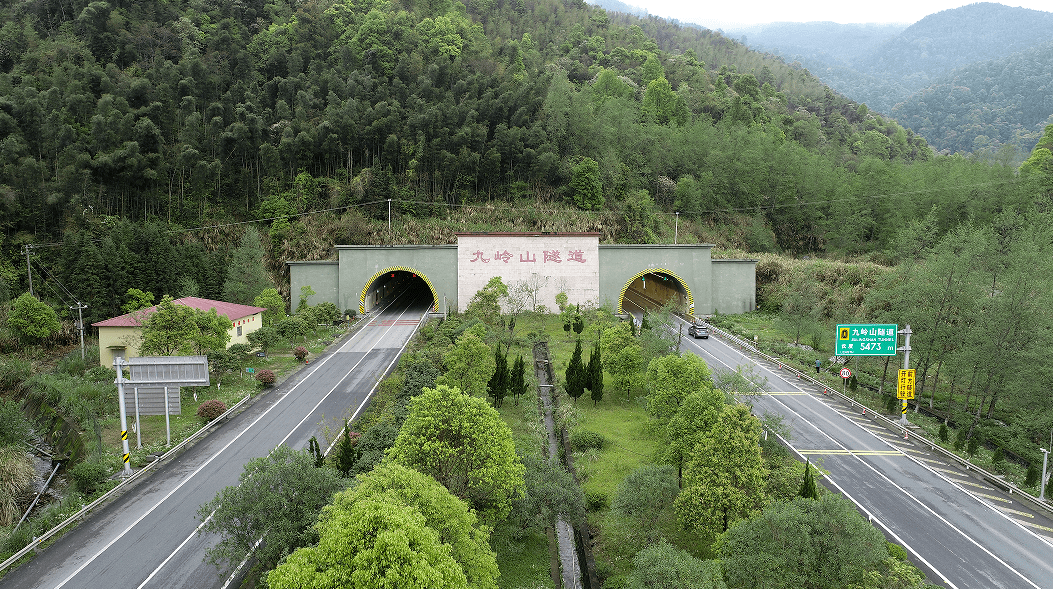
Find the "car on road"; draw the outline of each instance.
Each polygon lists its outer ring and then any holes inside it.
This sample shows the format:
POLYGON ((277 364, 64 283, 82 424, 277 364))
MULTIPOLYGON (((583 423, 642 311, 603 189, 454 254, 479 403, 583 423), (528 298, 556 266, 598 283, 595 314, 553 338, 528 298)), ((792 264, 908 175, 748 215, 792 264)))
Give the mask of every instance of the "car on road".
POLYGON ((708 339, 709 335, 709 330, 707 325, 701 321, 696 321, 688 328, 688 335, 696 339, 699 338, 708 339))

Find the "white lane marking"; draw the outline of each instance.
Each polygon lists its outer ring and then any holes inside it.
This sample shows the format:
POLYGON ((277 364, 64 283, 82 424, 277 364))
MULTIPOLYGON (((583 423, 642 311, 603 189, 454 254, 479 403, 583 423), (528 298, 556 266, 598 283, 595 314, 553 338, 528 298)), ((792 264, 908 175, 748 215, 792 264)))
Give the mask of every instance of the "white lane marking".
MULTIPOLYGON (((905 489, 890 479, 883 473, 858 456, 853 456, 857 461, 883 479, 890 485, 900 491, 906 497, 928 512, 999 563, 1029 585, 1037 589, 1041 588, 1014 568, 946 519, 905 489)), ((776 397, 772 397, 772 400, 781 405, 788 411, 796 415, 822 435, 843 449, 847 449, 844 445, 806 418, 799 412, 791 408, 776 397)), ((1007 519, 1026 531, 1019 523, 977 498, 973 494, 958 487, 969 496, 991 508, 996 513, 1007 519)), ((953 586, 953 585, 938 569, 932 568, 944 581, 953 586)), ((913 460, 911 456, 903 454, 909 459, 913 460)), ((915 552, 911 547, 911 552, 915 552)))
MULTIPOLYGON (((64 586, 136 526, 179 490, 188 482, 224 452, 242 436, 251 429, 274 409, 280 405, 282 401, 289 397, 288 393, 280 398, 270 407, 266 410, 221 449, 196 469, 145 512, 141 515, 119 534, 112 539, 59 584, 54 589, 60 589, 64 586)), ((331 353, 310 370, 312 374, 336 355, 331 353)), ((289 394, 308 380, 304 378, 290 389, 289 394)), ((173 556, 169 555, 165 563, 173 556)), ((184 546, 186 541, 180 547, 184 546)))

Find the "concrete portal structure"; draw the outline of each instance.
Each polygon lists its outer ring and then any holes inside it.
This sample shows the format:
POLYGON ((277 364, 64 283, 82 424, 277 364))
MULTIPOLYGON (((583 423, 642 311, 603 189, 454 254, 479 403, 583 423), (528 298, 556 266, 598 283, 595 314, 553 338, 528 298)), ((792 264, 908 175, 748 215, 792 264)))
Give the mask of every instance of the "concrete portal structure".
POLYGON ((557 310, 555 298, 560 291, 567 294, 569 303, 593 306, 608 304, 620 313, 626 300, 639 304, 659 304, 670 297, 678 299, 681 311, 696 315, 746 312, 756 308, 756 260, 712 260, 711 245, 602 245, 598 233, 459 233, 457 245, 427 246, 336 246, 337 261, 290 262, 291 292, 296 293, 304 286, 311 286, 315 293, 308 303, 332 302, 342 309, 365 313, 390 292, 403 287, 406 280, 420 280, 419 286, 432 292, 434 310, 465 310, 472 296, 494 276, 500 276, 508 287, 525 287, 531 293, 530 304, 557 310))

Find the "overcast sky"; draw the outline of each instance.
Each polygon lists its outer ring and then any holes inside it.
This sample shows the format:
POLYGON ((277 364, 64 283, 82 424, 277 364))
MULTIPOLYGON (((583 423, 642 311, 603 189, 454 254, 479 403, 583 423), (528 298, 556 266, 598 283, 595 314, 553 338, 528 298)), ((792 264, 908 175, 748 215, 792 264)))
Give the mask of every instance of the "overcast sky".
MULTIPOLYGON (((876 2, 861 2, 849 0, 807 0, 800 2, 785 0, 726 0, 702 2, 695 0, 621 0, 628 4, 644 8, 651 14, 695 23, 713 29, 729 29, 735 26, 784 21, 794 22, 831 21, 844 24, 853 23, 904 23, 911 24, 930 14, 975 3, 971 0, 880 0, 876 2)), ((1053 10, 1050 0, 1004 0, 1001 4, 1045 11, 1053 10)))

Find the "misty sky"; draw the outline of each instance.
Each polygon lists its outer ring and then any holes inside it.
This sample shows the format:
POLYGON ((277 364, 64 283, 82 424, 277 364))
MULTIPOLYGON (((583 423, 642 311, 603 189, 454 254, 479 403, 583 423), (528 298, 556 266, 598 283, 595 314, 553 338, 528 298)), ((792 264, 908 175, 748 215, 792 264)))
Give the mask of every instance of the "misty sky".
MULTIPOLYGON (((802 2, 793 2, 785 0, 765 0, 702 2, 695 0, 621 0, 625 3, 643 8, 653 15, 678 19, 683 22, 693 22, 712 29, 781 21, 799 22, 820 21, 831 21, 839 23, 913 23, 930 14, 975 3, 975 0, 884 0, 877 2, 856 2, 841 0, 806 0, 802 2)), ((1009 6, 1016 6, 1045 11, 1053 10, 1050 0, 1007 0, 999 3, 1009 6)))

